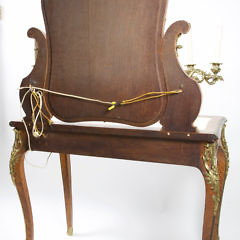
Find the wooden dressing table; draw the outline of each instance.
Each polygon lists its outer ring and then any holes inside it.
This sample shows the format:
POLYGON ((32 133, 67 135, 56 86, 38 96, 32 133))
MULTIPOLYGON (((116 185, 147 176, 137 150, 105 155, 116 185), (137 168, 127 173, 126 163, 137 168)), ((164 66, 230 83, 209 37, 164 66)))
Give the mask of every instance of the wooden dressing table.
POLYGON ((31 204, 24 169, 24 155, 27 150, 59 153, 60 157, 63 180, 67 221, 67 231, 70 236, 73 232, 70 154, 154 162, 191 166, 199 169, 205 181, 206 190, 205 209, 202 240, 219 240, 218 229, 223 190, 229 164, 229 157, 224 132, 226 119, 222 117, 198 117, 201 104, 201 95, 199 85, 185 74, 177 60, 176 42, 180 34, 187 33, 191 27, 184 21, 174 22, 164 34, 164 26, 167 4, 166 0, 42 0, 42 7, 47 36, 35 28, 29 29, 28 36, 37 40, 39 50, 36 63, 32 71, 21 83, 20 98, 26 115, 23 122, 12 121, 10 125, 15 129, 15 139, 10 162, 10 172, 17 189, 23 210, 26 228, 26 240, 33 240, 34 236, 31 204), (66 123, 50 123, 53 116, 66 123), (92 121, 100 121, 96 126, 92 121), (78 99, 69 95, 82 97, 78 99), (202 127, 197 126, 204 122, 202 127))

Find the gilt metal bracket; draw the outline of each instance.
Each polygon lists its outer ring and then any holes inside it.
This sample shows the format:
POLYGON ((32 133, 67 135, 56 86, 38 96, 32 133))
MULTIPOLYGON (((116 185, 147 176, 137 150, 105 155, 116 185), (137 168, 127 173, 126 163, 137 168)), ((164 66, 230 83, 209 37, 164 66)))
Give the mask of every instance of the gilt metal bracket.
POLYGON ((225 123, 222 129, 221 140, 222 147, 221 145, 221 147, 223 151, 225 156, 226 166, 226 171, 225 175, 227 178, 229 167, 229 154, 227 142, 225 136, 225 131, 226 125, 225 123))
POLYGON ((205 173, 207 183, 211 185, 211 188, 213 192, 212 198, 214 202, 214 216, 218 215, 217 214, 217 211, 219 207, 220 201, 220 181, 218 169, 217 164, 217 158, 216 154, 217 148, 216 143, 208 144, 210 143, 206 144, 205 145, 204 154, 202 158, 206 172, 205 173))
POLYGON ((15 166, 19 158, 20 152, 22 148, 23 144, 20 131, 16 129, 14 129, 15 135, 15 139, 13 147, 11 154, 10 163, 9 162, 10 173, 12 180, 13 184, 16 185, 15 178, 15 166))

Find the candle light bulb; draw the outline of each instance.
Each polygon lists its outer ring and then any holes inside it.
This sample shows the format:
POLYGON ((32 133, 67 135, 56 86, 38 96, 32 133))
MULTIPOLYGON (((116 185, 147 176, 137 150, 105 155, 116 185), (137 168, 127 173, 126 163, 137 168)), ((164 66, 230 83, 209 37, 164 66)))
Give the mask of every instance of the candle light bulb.
POLYGON ((195 63, 193 61, 193 41, 192 30, 190 30, 187 36, 188 36, 187 39, 187 64, 191 64, 195 63))
POLYGON ((214 62, 217 63, 221 63, 221 55, 222 45, 223 31, 223 27, 222 25, 218 25, 216 29, 216 38, 215 49, 215 53, 214 62))

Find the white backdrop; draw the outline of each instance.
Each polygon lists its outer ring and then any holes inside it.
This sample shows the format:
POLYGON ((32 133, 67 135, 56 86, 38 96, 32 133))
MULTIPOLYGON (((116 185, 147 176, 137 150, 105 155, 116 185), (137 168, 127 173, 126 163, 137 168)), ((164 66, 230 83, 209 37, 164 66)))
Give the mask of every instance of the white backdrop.
MULTIPOLYGON (((200 240, 203 216, 204 200, 204 185, 202 177, 198 170, 192 168, 148 163, 143 163, 76 156, 72 156, 73 191, 74 211, 74 239, 109 239, 113 240, 118 239, 140 240, 153 239, 173 240, 177 239, 192 240, 200 240)), ((239 40, 240 2, 236 0, 169 0, 169 5, 167 17, 167 26, 175 21, 184 19, 192 23, 193 33, 194 60, 201 68, 209 69, 208 63, 213 60, 216 41, 215 30, 219 24, 223 26, 222 63, 222 74, 225 80, 213 86, 202 83, 203 102, 200 114, 217 115, 225 115, 228 120, 226 136, 229 144, 230 158, 231 163, 223 200, 220 227, 220 236, 222 240, 238 240, 240 235, 239 220, 240 209, 239 176, 240 166, 238 155, 239 113, 239 96, 240 80, 238 76, 239 40)), ((0 4, 3 8, 3 15, 0 25, 0 142, 1 149, 0 174, 0 239, 10 240, 15 239, 24 239, 25 231, 21 208, 15 189, 11 182, 8 167, 9 158, 14 136, 13 132, 8 125, 8 121, 20 119, 20 106, 18 96, 18 88, 22 78, 30 73, 34 60, 33 47, 33 40, 27 38, 26 33, 29 28, 34 26, 44 30, 40 7, 40 0, 0 0, 0 4)), ((46 168, 35 168, 26 162, 26 173, 32 200, 35 228, 35 239, 69 239, 66 235, 64 206, 59 163, 57 155, 53 154, 46 168)), ((47 157, 47 153, 27 153, 27 161, 35 165, 44 166, 47 157)), ((182 36, 180 41, 185 47, 179 52, 182 65, 187 63, 186 56, 186 36, 182 36)))

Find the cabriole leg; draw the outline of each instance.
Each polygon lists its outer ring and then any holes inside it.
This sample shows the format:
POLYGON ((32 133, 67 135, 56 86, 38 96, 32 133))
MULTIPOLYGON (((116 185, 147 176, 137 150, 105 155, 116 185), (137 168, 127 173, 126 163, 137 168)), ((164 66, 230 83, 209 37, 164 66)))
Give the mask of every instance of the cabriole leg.
POLYGON ((218 240, 218 236, 216 236, 215 232, 216 223, 216 219, 220 202, 220 181, 218 169, 217 164, 217 146, 216 142, 211 144, 205 144, 204 146, 201 164, 201 171, 204 177, 206 193, 205 200, 205 209, 203 227, 203 233, 202 240, 218 240))
POLYGON ((216 217, 216 221, 214 231, 214 235, 219 236, 218 229, 219 231, 219 223, 221 207, 223 193, 224 191, 224 187, 226 179, 228 174, 229 164, 229 155, 227 143, 225 137, 225 126, 226 128, 225 124, 222 131, 221 141, 221 145, 218 150, 217 154, 218 162, 219 181, 220 187, 220 201, 218 211, 216 217))
POLYGON ((72 194, 71 175, 71 170, 70 155, 68 154, 64 154, 60 153, 61 168, 62 172, 62 177, 64 190, 65 204, 66 212, 67 230, 68 235, 72 235, 73 233, 73 228, 72 221, 73 223, 72 204, 72 194))
POLYGON ((220 145, 219 149, 217 143, 209 144, 205 144, 202 157, 201 167, 201 171, 204 177, 206 189, 205 208, 204 220, 203 227, 203 235, 202 240, 219 240, 219 234, 218 230, 219 224, 220 213, 222 198, 224 186, 228 171, 229 163, 229 155, 224 133, 225 125, 222 133, 221 143, 221 147, 220 145))
POLYGON ((27 185, 25 176, 24 165, 25 152, 27 151, 27 137, 25 132, 14 129, 15 133, 15 140, 12 151, 11 155, 10 164, 10 172, 13 183, 16 187, 21 203, 23 211, 25 223, 26 233, 26 240, 33 240, 34 238, 33 221, 31 204, 27 185))

